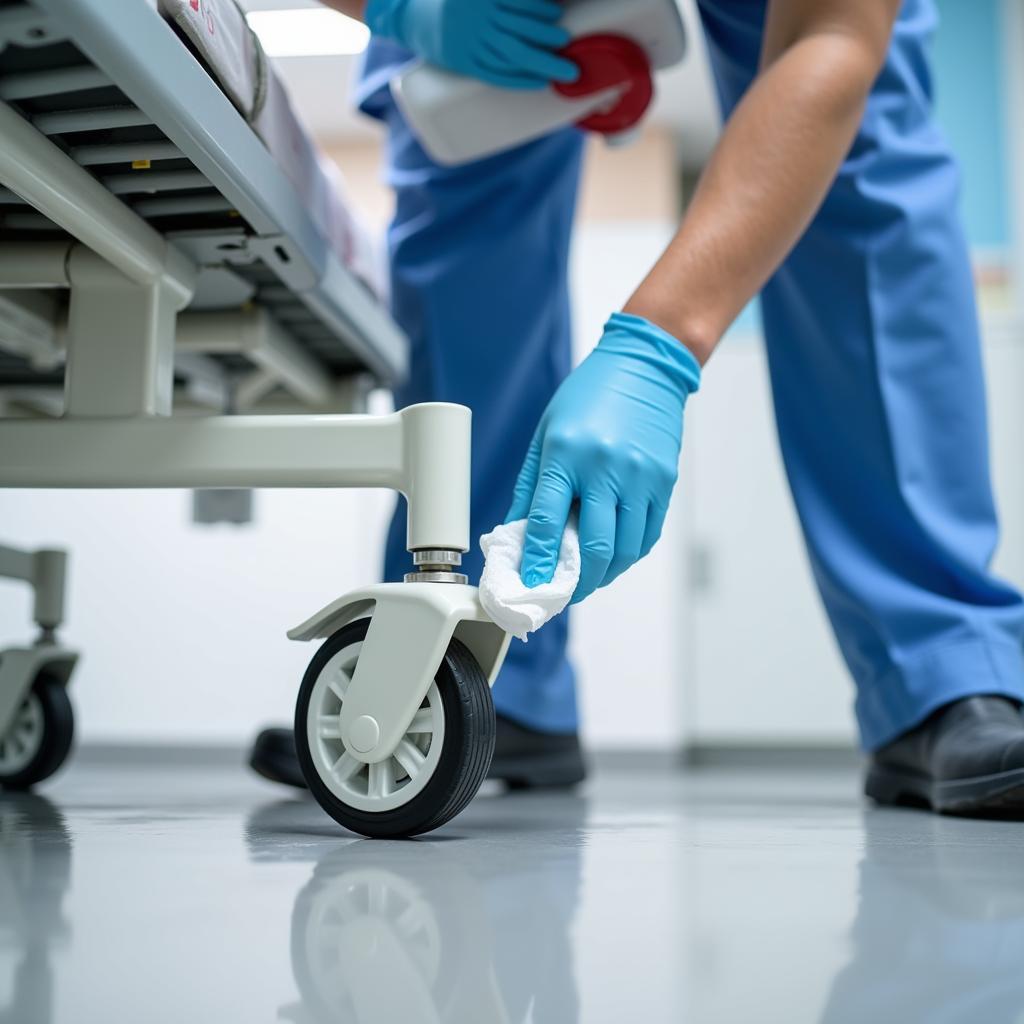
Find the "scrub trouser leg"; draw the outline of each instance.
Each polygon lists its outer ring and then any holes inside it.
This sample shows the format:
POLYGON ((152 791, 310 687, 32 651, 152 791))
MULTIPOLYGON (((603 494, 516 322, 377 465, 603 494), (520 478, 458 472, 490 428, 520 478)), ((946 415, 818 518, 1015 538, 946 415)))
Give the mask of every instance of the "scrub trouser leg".
MULTIPOLYGON (((432 400, 467 404, 473 411, 473 452, 471 530, 474 547, 464 559, 465 570, 476 583, 483 563, 475 540, 503 519, 532 434, 546 404, 572 364, 567 272, 568 253, 582 148, 580 132, 570 129, 504 154, 458 168, 442 168, 431 161, 413 137, 390 99, 383 113, 388 127, 388 175, 398 200, 389 234, 393 313, 412 341, 410 380, 395 397, 399 406, 432 400)), ((574 675, 566 653, 569 617, 563 614, 525 644, 514 639, 494 692, 496 710, 529 727, 550 732, 572 732, 578 727, 574 675)), ((400 580, 411 562, 405 548, 405 509, 401 501, 388 537, 385 572, 388 580, 400 580)))
MULTIPOLYGON (((1019 593, 990 575, 988 566, 998 535, 989 475, 985 398, 970 263, 957 211, 958 170, 933 117, 926 45, 937 21, 931 0, 905 0, 887 62, 872 92, 863 125, 826 201, 804 237, 763 292, 762 308, 780 442, 818 585, 857 689, 856 708, 864 747, 874 750, 918 723, 939 705, 973 693, 997 693, 1024 700, 1024 604, 1019 593)), ((765 11, 764 2, 699 1, 722 107, 728 114, 756 73, 765 11)))

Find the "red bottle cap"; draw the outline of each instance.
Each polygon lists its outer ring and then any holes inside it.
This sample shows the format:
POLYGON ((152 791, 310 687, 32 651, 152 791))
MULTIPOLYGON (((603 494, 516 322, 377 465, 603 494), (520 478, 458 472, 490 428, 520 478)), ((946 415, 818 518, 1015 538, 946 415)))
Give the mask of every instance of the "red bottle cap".
POLYGON ((648 58, 641 46, 626 37, 609 34, 596 34, 575 39, 559 52, 579 67, 581 76, 573 83, 554 83, 554 88, 559 94, 571 98, 583 97, 619 85, 626 85, 626 89, 610 109, 595 112, 578 123, 581 127, 603 134, 616 134, 626 131, 639 122, 653 99, 653 83, 648 58))

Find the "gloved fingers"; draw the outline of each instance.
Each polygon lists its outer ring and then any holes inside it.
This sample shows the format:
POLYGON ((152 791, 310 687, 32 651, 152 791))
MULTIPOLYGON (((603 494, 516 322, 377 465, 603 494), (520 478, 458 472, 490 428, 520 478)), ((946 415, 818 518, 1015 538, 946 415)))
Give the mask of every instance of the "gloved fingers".
POLYGON ((517 13, 533 18, 540 18, 550 22, 558 22, 565 12, 563 6, 555 0, 497 0, 496 6, 498 10, 517 13))
POLYGON ((538 429, 531 442, 514 486, 512 501, 504 520, 505 524, 528 517, 536 488, 540 469, 541 457, 541 447, 540 430, 538 429))
POLYGON ((512 35, 504 35, 499 48, 492 44, 485 44, 486 63, 491 69, 499 73, 510 73, 517 76, 542 78, 548 81, 575 81, 579 76, 579 69, 574 63, 547 50, 530 45, 512 35))
POLYGON ((600 586, 605 577, 613 557, 615 545, 617 509, 615 494, 603 490, 581 495, 579 518, 579 535, 581 558, 581 568, 580 579, 572 598, 572 604, 581 602, 600 586))
POLYGON ((494 17, 495 26, 529 44, 554 50, 564 47, 571 39, 569 32, 561 25, 537 18, 499 11, 494 17))
POLYGON ((646 522, 645 530, 639 558, 645 557, 656 544, 661 535, 667 512, 667 506, 652 502, 649 507, 646 522))
POLYGON ((604 587, 608 585, 640 559, 644 541, 648 516, 648 505, 644 503, 620 503, 617 510, 614 552, 611 562, 605 575, 599 586, 604 587))
POLYGON ((560 470, 548 468, 542 471, 528 514, 520 574, 522 582, 529 588, 551 581, 558 561, 563 533, 569 516, 574 496, 572 484, 560 470))

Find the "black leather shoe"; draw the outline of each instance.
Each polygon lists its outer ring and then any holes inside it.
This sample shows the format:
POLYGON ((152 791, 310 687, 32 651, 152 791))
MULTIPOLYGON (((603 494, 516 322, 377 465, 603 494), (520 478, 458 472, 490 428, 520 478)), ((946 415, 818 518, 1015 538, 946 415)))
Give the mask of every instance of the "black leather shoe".
POLYGON ((498 713, 497 720, 495 752, 487 778, 505 782, 510 789, 549 788, 568 788, 582 782, 586 774, 578 734, 552 734, 527 728, 498 713))
POLYGON ((998 696, 971 696, 942 707, 920 725, 873 754, 865 783, 865 793, 879 803, 924 806, 941 813, 980 816, 1024 816, 1024 717, 1017 702, 998 696))
POLYGON ((249 757, 249 765, 255 772, 268 780, 301 789, 307 788, 298 760, 293 730, 289 727, 267 728, 260 732, 255 741, 249 757))
MULTIPOLYGON (((497 714, 495 752, 488 778, 506 782, 511 789, 546 787, 571 787, 585 778, 585 768, 577 734, 548 734, 529 729, 497 714)), ((298 788, 306 788, 297 757, 293 731, 286 728, 267 728, 259 734, 253 746, 249 760, 250 767, 258 774, 272 781, 298 788)))

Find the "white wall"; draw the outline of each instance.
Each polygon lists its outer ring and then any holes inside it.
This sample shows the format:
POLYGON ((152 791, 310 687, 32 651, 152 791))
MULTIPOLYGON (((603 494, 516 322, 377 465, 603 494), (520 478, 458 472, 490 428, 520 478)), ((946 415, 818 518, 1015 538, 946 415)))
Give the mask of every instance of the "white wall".
MULTIPOLYGON (((83 738, 135 740, 239 741, 261 722, 286 719, 311 648, 287 641, 283 632, 346 589, 374 580, 384 510, 378 496, 367 492, 277 491, 257 494, 257 524, 254 528, 194 527, 189 521, 189 494, 182 492, 0 492, 0 526, 5 540, 27 545, 66 544, 72 554, 66 642, 83 650, 84 659, 72 685, 83 738)), ((0 587, 0 620, 5 638, 24 635, 30 605, 24 591, 0 587)))

